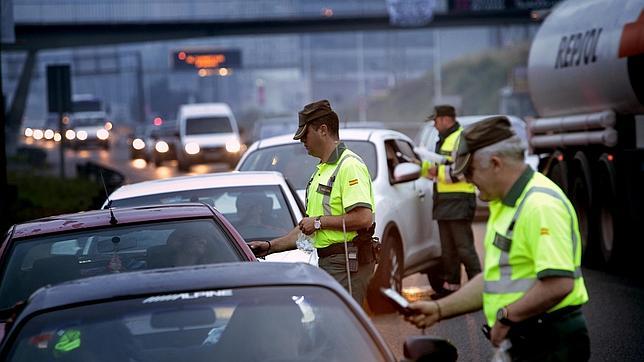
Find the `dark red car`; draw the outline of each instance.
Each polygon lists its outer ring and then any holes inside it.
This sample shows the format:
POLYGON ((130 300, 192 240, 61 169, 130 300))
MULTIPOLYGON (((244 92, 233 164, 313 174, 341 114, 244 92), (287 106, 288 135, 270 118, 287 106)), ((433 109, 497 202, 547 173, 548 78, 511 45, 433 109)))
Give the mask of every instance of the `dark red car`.
MULTIPOLYGON (((0 321, 9 317, 13 306, 29 297, 31 293, 43 286, 96 275, 193 265, 256 260, 252 252, 232 225, 216 210, 206 204, 177 204, 172 205, 120 208, 76 213, 40 219, 12 226, 9 230, 0 249, 0 321)), ((4 332, 4 328, 0 328, 0 340, 4 332)))

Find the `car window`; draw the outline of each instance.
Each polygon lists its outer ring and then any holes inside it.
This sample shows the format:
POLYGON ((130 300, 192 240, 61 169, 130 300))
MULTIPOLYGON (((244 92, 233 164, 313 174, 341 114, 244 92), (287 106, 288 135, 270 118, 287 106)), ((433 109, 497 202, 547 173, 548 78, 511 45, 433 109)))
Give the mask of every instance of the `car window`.
POLYGON ((402 140, 393 139, 385 141, 385 150, 387 162, 388 173, 390 184, 394 184, 394 170, 397 165, 401 163, 410 162, 420 164, 418 157, 413 150, 413 146, 409 142, 402 140))
MULTIPOLYGON (((318 163, 319 159, 309 155, 301 143, 290 143, 281 145, 258 149, 251 152, 240 166, 240 171, 277 171, 282 173, 286 179, 290 181, 297 190, 305 189, 311 176, 315 170, 318 163)), ((366 164, 373 181, 377 174, 376 152, 375 147, 370 141, 343 141, 348 148, 360 156, 366 164)))
POLYGON ((215 133, 228 133, 233 132, 232 126, 229 118, 224 116, 220 117, 213 116, 211 117, 200 117, 190 118, 186 119, 186 135, 195 135, 215 133))
POLYGON ((24 299, 37 289, 48 284, 55 284, 84 277, 97 275, 176 266, 239 261, 243 260, 241 255, 237 252, 232 239, 220 226, 210 219, 149 223, 127 226, 112 226, 84 231, 79 231, 49 236, 37 237, 16 241, 8 253, 0 287, 0 309, 11 307, 18 301, 24 299))
POLYGON ((262 287, 209 290, 184 293, 171 293, 73 307, 51 311, 36 316, 26 322, 11 343, 7 361, 65 360, 132 361, 182 360, 189 361, 332 361, 382 361, 386 359, 364 325, 337 295, 322 287, 292 285, 284 287, 262 287))
POLYGON ((296 223, 295 216, 279 185, 262 185, 260 186, 249 186, 227 187, 178 191, 116 200, 111 201, 111 207, 125 207, 155 204, 169 204, 193 202, 201 202, 214 207, 228 219, 239 232, 246 241, 255 240, 269 240, 284 235, 294 228, 296 223))

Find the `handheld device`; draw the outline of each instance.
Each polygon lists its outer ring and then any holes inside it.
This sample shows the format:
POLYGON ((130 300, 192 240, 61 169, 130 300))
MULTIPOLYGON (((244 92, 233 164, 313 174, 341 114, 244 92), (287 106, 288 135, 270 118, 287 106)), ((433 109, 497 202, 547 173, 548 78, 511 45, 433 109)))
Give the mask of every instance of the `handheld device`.
POLYGON ((409 302, 401 295, 395 290, 391 288, 380 288, 381 293, 389 299, 400 313, 406 316, 414 315, 419 313, 419 311, 409 308, 409 302))

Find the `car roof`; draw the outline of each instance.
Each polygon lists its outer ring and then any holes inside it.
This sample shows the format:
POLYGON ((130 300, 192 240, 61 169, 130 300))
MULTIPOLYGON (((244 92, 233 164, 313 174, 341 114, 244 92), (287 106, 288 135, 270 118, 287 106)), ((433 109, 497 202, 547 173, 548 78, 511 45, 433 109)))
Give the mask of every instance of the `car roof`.
POLYGON ((281 173, 273 171, 237 171, 233 172, 213 173, 207 174, 175 177, 157 180, 146 181, 122 186, 113 192, 109 197, 110 200, 118 200, 141 196, 150 195, 189 190, 230 187, 243 186, 268 185, 278 185, 284 183, 284 178, 281 173))
MULTIPOLYGON (((339 131, 340 140, 355 141, 367 141, 376 137, 391 137, 408 139, 408 137, 402 133, 394 130, 370 128, 352 128, 348 129, 342 127, 339 131)), ((256 142, 256 148, 263 148, 292 143, 299 143, 299 140, 293 140, 293 136, 289 134, 290 135, 284 135, 272 137, 260 140, 256 142)))
POLYGON ((314 266, 305 263, 237 262, 143 271, 104 275, 70 281, 52 286, 47 286, 39 289, 30 297, 25 309, 20 315, 25 316, 40 310, 59 307, 72 304, 80 304, 93 301, 108 300, 139 296, 171 294, 190 291, 212 290, 245 287, 280 286, 322 286, 344 294, 344 289, 331 277, 314 266))
MULTIPOLYGON (((46 234, 85 229, 111 225, 111 210, 105 209, 53 216, 34 220, 20 224, 14 225, 13 239, 29 237, 46 234)), ((217 212, 207 205, 194 203, 192 204, 183 204, 161 205, 113 208, 112 211, 119 225, 143 222, 148 221, 206 217, 213 217, 217 212)))
POLYGON ((467 126, 474 123, 478 122, 486 118, 497 116, 504 116, 508 118, 513 125, 518 123, 524 126, 526 124, 524 120, 516 116, 506 115, 498 115, 491 114, 493 115, 480 115, 460 116, 456 117, 457 121, 463 126, 467 126))

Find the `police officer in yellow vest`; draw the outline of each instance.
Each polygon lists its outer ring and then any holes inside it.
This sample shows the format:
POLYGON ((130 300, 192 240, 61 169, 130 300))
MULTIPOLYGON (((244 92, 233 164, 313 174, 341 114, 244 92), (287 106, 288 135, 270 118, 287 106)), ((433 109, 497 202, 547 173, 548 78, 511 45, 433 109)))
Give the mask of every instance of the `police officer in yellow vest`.
POLYGON ((508 118, 496 115, 465 129, 461 138, 453 170, 455 174, 462 174, 479 188, 481 199, 489 201, 490 212, 484 244, 485 250, 484 271, 455 293, 438 301, 423 301, 412 303, 410 307, 422 313, 405 319, 419 327, 427 327, 439 321, 483 308, 487 326, 487 335, 495 347, 507 338, 511 343, 510 354, 513 360, 530 361, 573 361, 588 360, 590 355, 590 342, 581 306, 589 300, 580 269, 581 249, 577 217, 571 203, 557 185, 540 173, 533 171, 524 161, 525 146, 512 130, 508 118))
POLYGON ((452 155, 462 131, 462 127, 457 121, 454 107, 447 105, 437 105, 428 120, 434 121, 434 126, 439 132, 439 138, 435 148, 438 153, 446 158, 446 162, 442 164, 434 164, 428 170, 428 177, 435 180, 433 198, 433 218, 438 222, 442 253, 439 263, 425 271, 431 285, 435 292, 431 297, 435 299, 439 299, 460 288, 461 262, 464 266, 469 280, 481 272, 481 265, 475 249, 473 233, 471 228, 476 206, 475 191, 474 185, 452 176, 452 155))
POLYGON ((265 242, 253 241, 248 244, 257 256, 264 256, 271 253, 294 249, 300 232, 312 236, 314 245, 317 250, 320 266, 350 291, 359 304, 363 302, 369 280, 373 273, 375 262, 372 250, 371 238, 373 234, 375 205, 370 175, 366 166, 360 157, 347 148, 339 139, 339 119, 326 99, 306 105, 299 113, 299 127, 294 137, 303 143, 309 154, 321 159, 315 172, 311 177, 306 192, 306 216, 300 221, 298 226, 285 236, 265 242))

